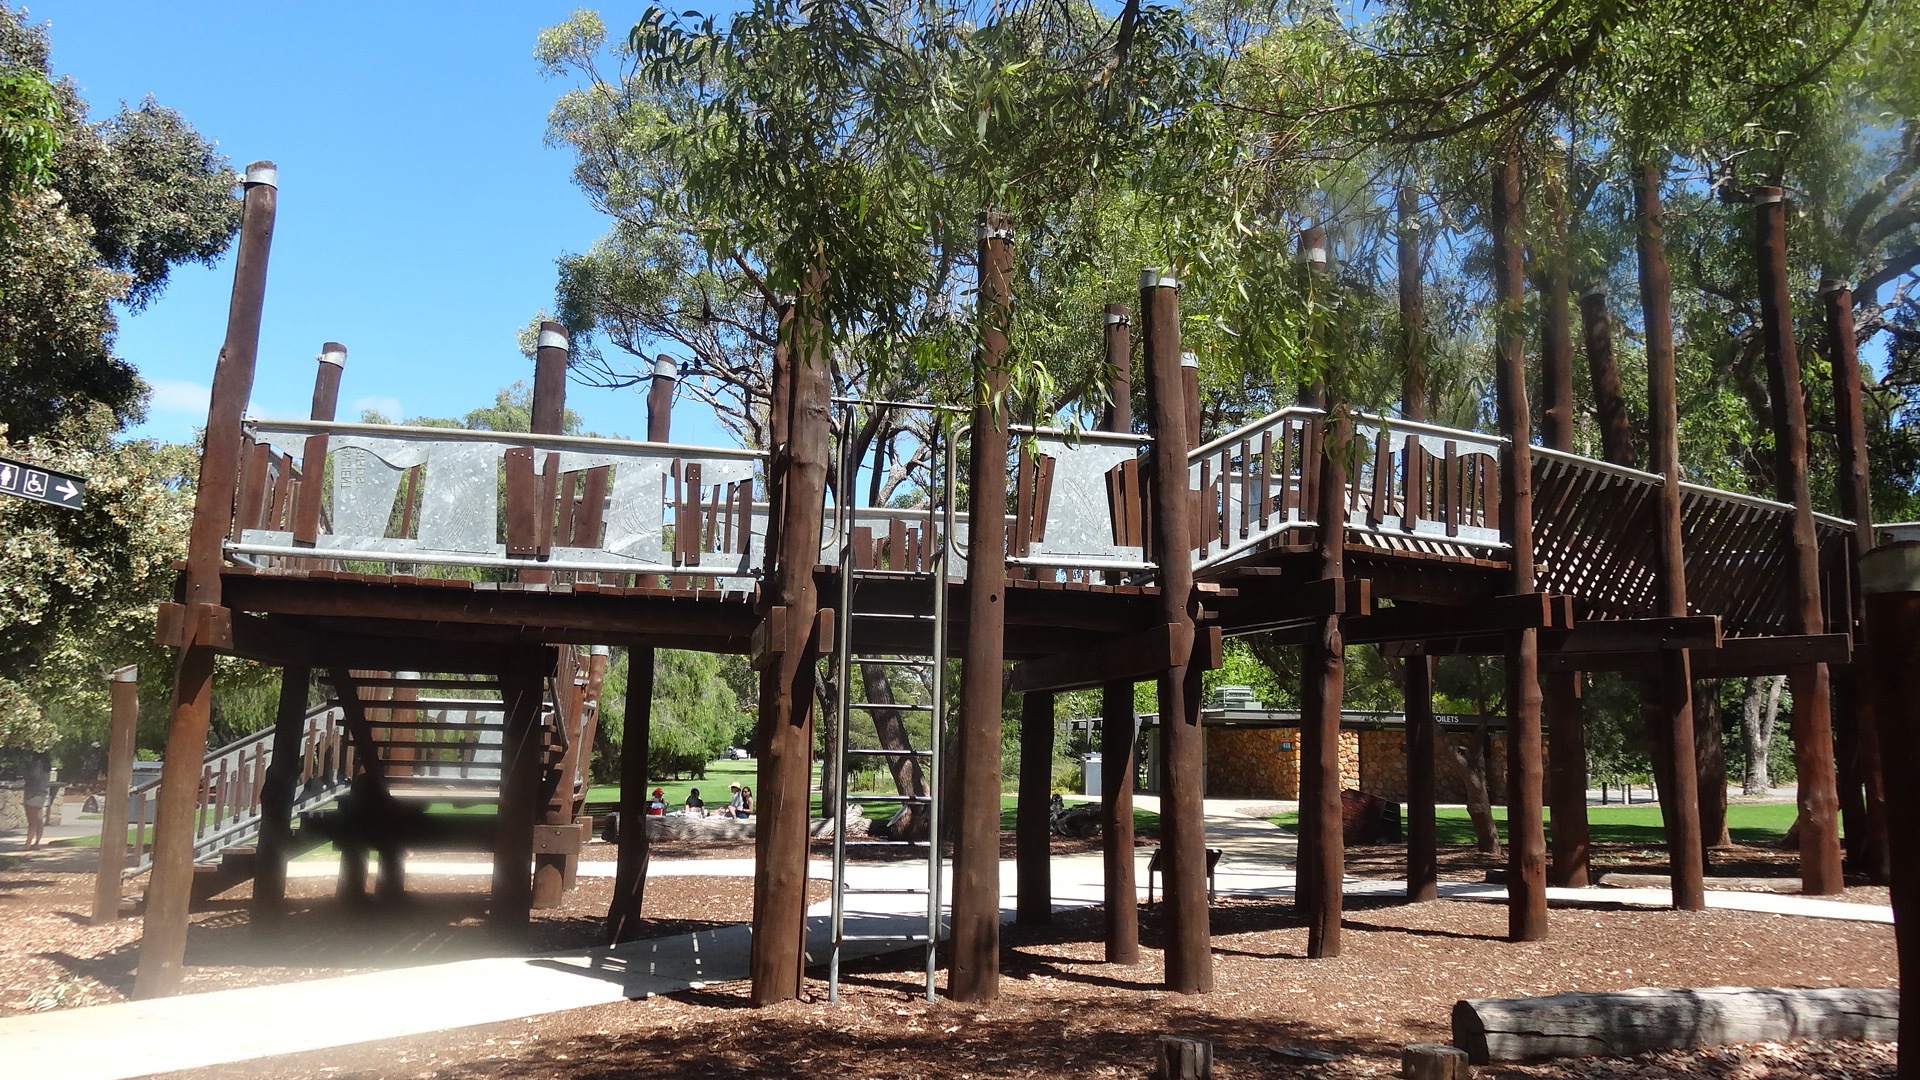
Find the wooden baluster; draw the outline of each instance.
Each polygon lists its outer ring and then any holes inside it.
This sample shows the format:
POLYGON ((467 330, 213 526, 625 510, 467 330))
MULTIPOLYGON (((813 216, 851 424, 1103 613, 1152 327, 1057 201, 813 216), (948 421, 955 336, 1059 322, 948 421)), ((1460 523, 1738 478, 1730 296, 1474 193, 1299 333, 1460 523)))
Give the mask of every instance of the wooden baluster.
POLYGON ((1460 462, 1455 441, 1447 440, 1444 445, 1444 458, 1443 491, 1445 502, 1441 515, 1446 525, 1446 532, 1449 537, 1458 536, 1461 514, 1460 509, 1461 489, 1460 462))
POLYGON ((1403 530, 1410 533, 1415 532, 1427 505, 1427 487, 1423 448, 1418 435, 1409 433, 1405 438, 1403 456, 1404 485, 1401 505, 1403 530))
POLYGON ((1392 485, 1393 459, 1388 432, 1382 429, 1375 436, 1375 456, 1367 520, 1370 525, 1377 528, 1383 523, 1385 517, 1393 512, 1392 485))

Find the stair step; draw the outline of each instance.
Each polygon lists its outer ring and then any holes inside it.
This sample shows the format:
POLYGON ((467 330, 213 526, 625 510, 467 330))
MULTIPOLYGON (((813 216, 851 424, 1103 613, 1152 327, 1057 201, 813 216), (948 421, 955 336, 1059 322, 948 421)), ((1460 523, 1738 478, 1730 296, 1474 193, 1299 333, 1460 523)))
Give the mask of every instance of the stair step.
POLYGON ((422 698, 407 700, 372 699, 361 698, 362 708, 410 712, 437 710, 488 712, 498 713, 505 711, 505 702, 499 699, 463 698, 422 698))
POLYGON ((381 738, 376 736, 373 741, 378 748, 461 750, 471 749, 480 750, 499 750, 501 743, 467 743, 458 741, 400 740, 381 738))
POLYGON ((469 679, 445 678, 354 677, 349 676, 342 680, 359 687, 388 688, 461 689, 499 692, 499 681, 494 677, 481 677, 469 679))
POLYGON ((377 728, 419 730, 468 731, 504 731, 507 725, 503 722, 486 722, 464 723, 448 721, 396 721, 370 721, 370 726, 377 728))

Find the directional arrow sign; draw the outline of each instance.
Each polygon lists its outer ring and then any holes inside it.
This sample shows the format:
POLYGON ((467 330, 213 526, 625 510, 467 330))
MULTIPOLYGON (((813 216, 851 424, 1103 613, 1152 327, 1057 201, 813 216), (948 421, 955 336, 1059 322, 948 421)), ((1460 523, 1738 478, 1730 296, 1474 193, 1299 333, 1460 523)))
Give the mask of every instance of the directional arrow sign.
POLYGON ((86 480, 80 477, 0 457, 0 493, 71 509, 79 509, 82 504, 86 480))

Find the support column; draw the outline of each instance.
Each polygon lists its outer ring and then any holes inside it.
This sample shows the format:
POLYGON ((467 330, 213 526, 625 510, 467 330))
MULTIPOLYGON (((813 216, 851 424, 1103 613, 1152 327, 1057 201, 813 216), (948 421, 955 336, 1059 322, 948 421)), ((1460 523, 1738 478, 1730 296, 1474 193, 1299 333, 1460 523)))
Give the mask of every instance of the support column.
MULTIPOLYGON (((1199 667, 1192 659, 1171 668, 1158 679, 1161 751, 1162 852, 1165 882, 1164 951, 1166 988, 1183 993, 1210 993, 1214 985, 1210 938, 1203 809, 1204 751, 1198 706, 1199 667)), ((1150 269, 1142 272, 1141 289, 1151 448, 1153 506, 1152 557, 1157 564, 1161 614, 1178 636, 1194 640, 1197 608, 1192 575, 1192 506, 1187 455, 1194 436, 1187 429, 1180 356, 1178 283, 1172 272, 1150 269)))
POLYGON ((671 357, 663 354, 656 359, 647 399, 648 442, 671 442, 671 408, 678 377, 677 366, 671 357))
POLYGON ((544 681, 552 667, 550 649, 538 646, 513 651, 501 676, 505 724, 501 749, 501 787, 495 825, 489 927, 512 939, 524 935, 530 919, 535 826, 539 810, 539 790, 545 765, 545 743, 541 729, 544 681))
POLYGON ((261 819, 250 919, 255 930, 273 929, 284 915, 286 873, 292 839, 292 811, 303 766, 305 720, 308 707, 311 678, 311 669, 300 667, 283 668, 270 758, 261 795, 261 819))
MULTIPOLYGON (((1343 713, 1345 648, 1340 615, 1323 616, 1302 651, 1303 697, 1301 731, 1301 843, 1298 861, 1303 871, 1296 885, 1308 931, 1307 955, 1312 959, 1340 955, 1344 896, 1344 840, 1340 759, 1340 726, 1343 713)), ((1336 403, 1322 421, 1321 456, 1316 466, 1319 578, 1334 584, 1336 595, 1344 579, 1344 551, 1348 488, 1348 461, 1353 445, 1353 432, 1345 401, 1346 387, 1337 363, 1325 375, 1321 393, 1336 403)))
POLYGON ((620 791, 618 847, 615 885, 607 919, 607 944, 619 944, 639 937, 650 850, 646 812, 651 708, 654 686, 654 649, 636 648, 630 651, 620 763, 620 791))
MULTIPOLYGON (((247 166, 240 235, 226 335, 215 371, 181 593, 189 628, 202 625, 202 608, 220 608, 224 544, 232 523, 242 437, 241 423, 253 380, 277 197, 277 168, 264 160, 247 166)), ((169 710, 167 744, 155 827, 154 852, 134 998, 166 996, 178 989, 186 943, 193 874, 193 845, 199 788, 210 723, 215 650, 196 636, 181 648, 169 710)))
POLYGON ((1055 696, 1048 691, 1022 694, 1020 745, 1021 751, 1016 826, 1016 920, 1022 926, 1042 926, 1051 922, 1050 836, 1051 832, 1050 802, 1055 729, 1055 696))
POLYGON ((1004 506, 1010 411, 1006 398, 1011 300, 1012 244, 1010 222, 1002 213, 990 212, 981 215, 978 266, 983 330, 972 423, 969 480, 972 512, 967 551, 968 608, 961 681, 960 728, 956 742, 958 807, 954 865, 950 993, 958 1001, 993 1001, 999 994, 999 829, 1000 761, 1003 714, 1005 538, 1004 506))
MULTIPOLYGON (((535 358, 535 375, 531 406, 530 429, 533 434, 564 434, 566 382, 570 343, 563 326, 550 320, 540 323, 535 358)), ((550 909, 561 904, 567 876, 569 855, 544 852, 535 855, 531 900, 533 909, 550 909)), ((539 824, 549 829, 573 825, 572 792, 556 784, 539 810, 539 824)), ((573 686, 556 684, 554 724, 563 726, 570 721, 573 686)), ((521 580, 551 580, 551 571, 520 571, 521 580)), ((549 503, 543 510, 550 517, 554 511, 549 503)), ((555 493, 546 491, 546 500, 551 500, 555 493)), ((382 852, 383 878, 386 857, 382 852)), ((541 743, 549 741, 543 731, 541 743)), ((564 762, 560 774, 566 775, 564 762)))
MULTIPOLYGON (((1511 565, 1510 593, 1535 593, 1530 412, 1527 397, 1522 319, 1524 278, 1520 249, 1523 212, 1517 150, 1509 145, 1498 152, 1491 200, 1496 290, 1500 323, 1496 333, 1497 394, 1502 434, 1508 436, 1501 463, 1501 527, 1511 565)), ((1506 656, 1508 725, 1509 935, 1515 941, 1542 940, 1547 934, 1541 716, 1537 629, 1509 632, 1506 656)))
MULTIPOLYGON (((1586 763, 1580 672, 1551 672, 1543 677, 1543 711, 1550 749, 1547 794, 1552 826, 1548 881, 1556 887, 1585 887, 1589 882, 1589 833, 1586 800, 1586 763)), ((1549 227, 1547 236, 1533 247, 1535 261, 1544 264, 1534 275, 1541 288, 1541 331, 1542 382, 1545 404, 1541 427, 1542 443, 1549 448, 1572 452, 1574 435, 1573 357, 1570 258, 1563 177, 1550 170, 1543 184, 1549 227)))
MULTIPOLYGON (((1863 557, 1859 565, 1865 627, 1863 680, 1870 704, 1865 716, 1877 725, 1881 751, 1880 766, 1892 821, 1920 822, 1920 786, 1912 781, 1920 772, 1920 733, 1909 718, 1916 690, 1914 673, 1920 670, 1920 544, 1908 542, 1881 547, 1863 557)), ((1889 833, 1891 903, 1894 911, 1900 989, 1899 1080, 1920 1079, 1920 832, 1908 826, 1889 833)))
POLYGON ((138 669, 132 665, 117 670, 110 676, 111 715, 107 757, 107 784, 103 810, 99 865, 97 869, 92 921, 96 925, 116 922, 119 917, 130 814, 130 792, 138 722, 138 669))
MULTIPOLYGON (((1764 187, 1756 195, 1756 262, 1759 269, 1762 330, 1774 416, 1780 501, 1793 504, 1791 580, 1788 608, 1790 630, 1797 634, 1818 634, 1826 630, 1821 598, 1819 559, 1808 475, 1806 426, 1800 368, 1792 325, 1791 285, 1787 267, 1785 195, 1779 187, 1764 187)), ((1788 673, 1794 704, 1793 726, 1797 771, 1802 891, 1813 895, 1838 894, 1844 886, 1839 840, 1829 672, 1825 664, 1795 666, 1788 673)))
POLYGON ((1436 736, 1436 727, 1432 705, 1433 657, 1422 654, 1408 658, 1406 672, 1406 723, 1408 778, 1407 822, 1408 866, 1408 900, 1422 902, 1437 899, 1436 736))
MULTIPOLYGON (((818 291, 824 287, 825 271, 818 271, 792 313, 781 316, 787 368, 784 430, 776 426, 774 514, 768 525, 769 570, 763 592, 769 606, 786 608, 786 635, 761 678, 758 729, 755 890, 750 968, 753 1005, 762 1006, 799 997, 803 980, 809 808, 817 661, 824 643, 815 637, 820 601, 813 571, 820 555, 829 454, 829 377, 825 325, 819 315, 818 291)), ((776 375, 782 350, 776 346, 776 375)))
MULTIPOLYGON (((1123 681, 1101 686, 1102 822, 1105 954, 1108 963, 1132 965, 1139 961, 1138 902, 1134 848, 1133 796, 1137 734, 1133 682, 1123 681)), ((1130 315, 1125 304, 1110 304, 1105 311, 1106 354, 1109 373, 1109 405, 1102 419, 1102 429, 1111 432, 1131 431, 1131 352, 1130 315)))
MULTIPOLYGON (((1844 281, 1829 280, 1822 283, 1823 306, 1834 393, 1839 464, 1838 490, 1841 514, 1855 523, 1849 538, 1849 563, 1854 566, 1873 545, 1873 523, 1861 369, 1858 357, 1851 287, 1844 281)), ((1854 737, 1841 742, 1840 751, 1850 761, 1860 789, 1860 825, 1844 829, 1855 850, 1851 853, 1871 883, 1885 883, 1890 873, 1888 795, 1882 776, 1879 726, 1871 713, 1872 701, 1859 682, 1858 669, 1851 666, 1836 674, 1836 701, 1854 737)), ((1857 634, 1862 614, 1857 574, 1848 575, 1855 585, 1848 607, 1857 634)))
MULTIPOLYGON (((1655 559, 1660 615, 1684 618, 1688 613, 1680 483, 1677 390, 1671 309, 1671 280, 1664 245, 1664 212, 1660 191, 1664 173, 1659 165, 1647 164, 1636 169, 1634 193, 1636 207, 1638 267, 1647 340, 1649 465, 1662 478, 1656 522, 1655 559)), ((1664 807, 1673 904, 1677 910, 1704 910, 1704 854, 1699 808, 1698 770, 1689 654, 1684 650, 1662 650, 1659 673, 1653 681, 1659 747, 1666 756, 1664 807)))

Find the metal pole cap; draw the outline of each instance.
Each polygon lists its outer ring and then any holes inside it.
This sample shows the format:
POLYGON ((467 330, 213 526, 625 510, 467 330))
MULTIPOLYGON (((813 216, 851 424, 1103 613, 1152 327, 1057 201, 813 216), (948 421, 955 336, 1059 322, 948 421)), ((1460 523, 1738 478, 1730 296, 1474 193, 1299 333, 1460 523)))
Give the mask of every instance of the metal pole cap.
POLYGON ((555 322, 543 321, 540 326, 537 342, 537 348, 558 348, 567 351, 570 347, 570 340, 563 326, 555 322))
POLYGON ((273 161, 262 161, 251 162, 246 168, 244 175, 244 183, 248 185, 262 185, 277 188, 278 182, 277 167, 273 161))
POLYGON ((1179 288, 1179 283, 1177 277, 1171 269, 1159 267, 1150 267, 1142 270, 1140 277, 1140 287, 1144 290, 1158 287, 1179 288))
POLYGON ((678 364, 671 356, 664 354, 659 354, 654 363, 653 377, 659 379, 678 380, 678 364))
POLYGON ((1181 354, 1181 366, 1184 368, 1192 368, 1196 369, 1200 366, 1196 353, 1191 351, 1186 351, 1181 354))
POLYGON ((344 367, 348 354, 348 350, 343 344, 333 341, 323 342, 322 351, 317 358, 319 362, 333 365, 337 367, 344 367))

